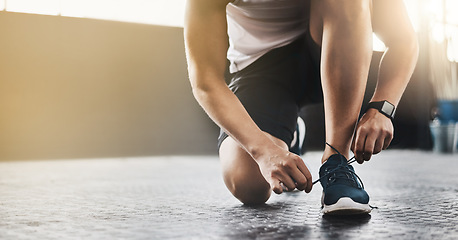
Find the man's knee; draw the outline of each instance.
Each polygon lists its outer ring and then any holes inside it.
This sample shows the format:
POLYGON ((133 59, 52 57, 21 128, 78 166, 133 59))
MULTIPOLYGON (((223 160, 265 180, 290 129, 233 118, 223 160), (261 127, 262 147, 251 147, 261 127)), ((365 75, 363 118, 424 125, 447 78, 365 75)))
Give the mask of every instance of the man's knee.
POLYGON ((246 151, 242 149, 235 140, 229 137, 224 140, 220 148, 220 157, 223 173, 224 182, 232 194, 243 203, 251 205, 257 204, 261 204, 267 201, 271 193, 270 187, 262 175, 257 164, 246 151))
POLYGON ((224 180, 228 189, 235 197, 243 203, 247 205, 256 205, 265 203, 269 198, 271 194, 270 185, 263 179, 258 179, 251 174, 247 173, 243 171, 232 171, 234 172, 226 171, 224 174, 224 180))

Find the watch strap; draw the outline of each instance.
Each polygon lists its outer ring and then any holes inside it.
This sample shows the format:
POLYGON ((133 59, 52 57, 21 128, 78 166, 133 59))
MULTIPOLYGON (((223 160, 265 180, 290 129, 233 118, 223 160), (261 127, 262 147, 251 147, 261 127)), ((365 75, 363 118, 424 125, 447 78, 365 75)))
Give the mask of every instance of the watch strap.
POLYGON ((384 101, 372 102, 369 103, 367 107, 366 112, 369 108, 373 108, 376 109, 381 113, 392 120, 393 120, 395 113, 396 109, 394 105, 389 102, 385 100, 384 101))

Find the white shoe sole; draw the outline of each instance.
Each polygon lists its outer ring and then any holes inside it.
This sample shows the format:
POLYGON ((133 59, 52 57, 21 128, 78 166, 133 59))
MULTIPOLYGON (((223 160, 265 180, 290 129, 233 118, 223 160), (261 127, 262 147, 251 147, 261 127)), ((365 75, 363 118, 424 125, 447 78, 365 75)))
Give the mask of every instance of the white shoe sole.
POLYGON ((349 215, 366 214, 370 213, 372 209, 369 205, 370 204, 363 204, 355 202, 350 198, 348 197, 344 197, 339 199, 336 203, 331 205, 327 205, 323 204, 324 208, 323 206, 322 212, 325 214, 334 215, 349 215))

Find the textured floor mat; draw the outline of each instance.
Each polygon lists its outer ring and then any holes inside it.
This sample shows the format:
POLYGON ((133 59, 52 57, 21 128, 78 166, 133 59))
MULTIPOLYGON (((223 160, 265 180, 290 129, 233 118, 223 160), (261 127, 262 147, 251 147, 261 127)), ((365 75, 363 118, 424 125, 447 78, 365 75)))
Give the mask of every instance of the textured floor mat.
MULTIPOLYGON (((406 151, 386 151, 363 165, 355 165, 356 171, 362 179, 371 198, 370 204, 377 207, 371 214, 360 217, 333 217, 323 216, 320 211, 321 186, 316 185, 310 194, 294 192, 274 196, 263 206, 253 207, 243 206, 227 192, 221 177, 219 162, 216 157, 166 157, 46 161, 0 162, 0 239, 226 239, 458 239, 458 155, 436 155, 428 152, 406 151)), ((315 152, 304 156, 316 179, 319 166, 320 154, 315 152)))

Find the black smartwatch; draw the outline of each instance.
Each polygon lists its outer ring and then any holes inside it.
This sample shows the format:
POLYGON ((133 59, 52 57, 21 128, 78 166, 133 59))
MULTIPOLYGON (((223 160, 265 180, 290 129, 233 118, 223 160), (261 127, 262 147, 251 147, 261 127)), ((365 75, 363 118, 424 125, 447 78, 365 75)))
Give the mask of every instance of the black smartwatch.
POLYGON ((374 102, 370 102, 367 107, 366 110, 366 112, 369 108, 373 108, 376 109, 381 113, 392 120, 393 120, 395 113, 396 110, 394 105, 389 102, 385 100, 384 101, 374 102))

